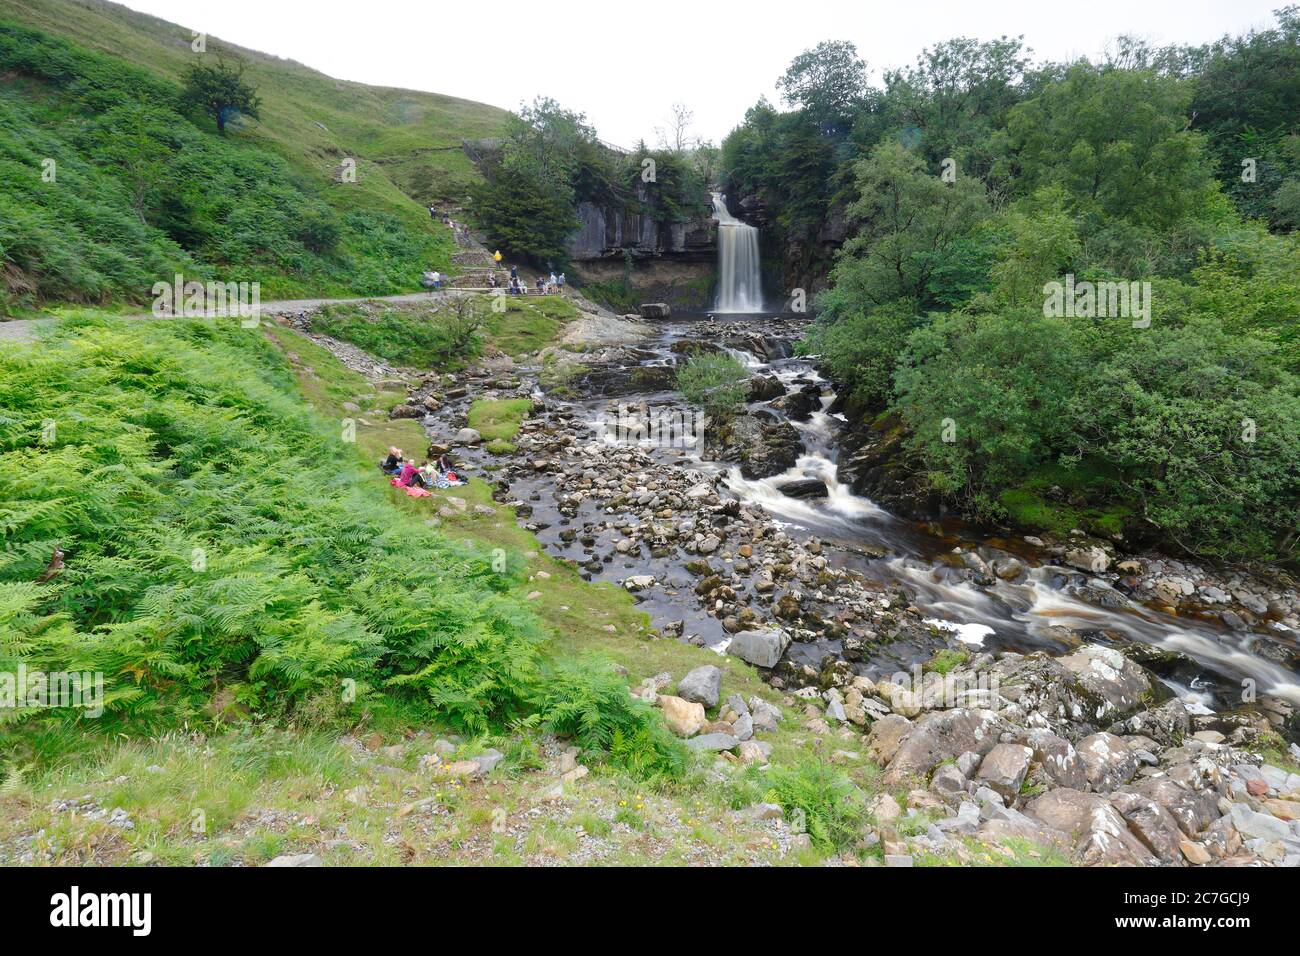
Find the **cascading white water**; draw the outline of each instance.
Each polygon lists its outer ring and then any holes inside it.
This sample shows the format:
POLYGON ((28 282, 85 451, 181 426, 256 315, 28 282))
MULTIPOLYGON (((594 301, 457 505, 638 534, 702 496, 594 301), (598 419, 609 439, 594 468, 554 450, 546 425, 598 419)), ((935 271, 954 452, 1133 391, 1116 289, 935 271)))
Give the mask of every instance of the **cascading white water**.
POLYGON ((714 217, 718 223, 719 269, 719 283, 715 311, 721 313, 756 313, 763 311, 759 253, 758 229, 735 218, 726 208, 725 197, 715 191, 712 195, 714 217))

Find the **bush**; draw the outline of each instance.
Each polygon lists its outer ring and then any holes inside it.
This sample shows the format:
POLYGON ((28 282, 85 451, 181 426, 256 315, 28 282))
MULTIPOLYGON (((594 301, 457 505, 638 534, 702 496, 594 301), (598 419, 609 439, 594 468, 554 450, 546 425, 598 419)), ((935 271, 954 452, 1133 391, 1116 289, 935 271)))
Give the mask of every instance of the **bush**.
POLYGON ((689 403, 702 409, 712 418, 723 418, 735 412, 745 402, 748 392, 748 372, 738 360, 730 355, 697 353, 678 369, 676 378, 677 386, 689 403))
POLYGON ((542 690, 536 702, 536 709, 545 727, 553 733, 572 738, 577 745, 602 756, 610 764, 643 779, 658 778, 678 779, 689 766, 688 752, 663 724, 656 711, 647 703, 630 695, 625 680, 616 673, 609 662, 594 658, 587 660, 562 659, 546 669, 542 690))
POLYGON ((401 366, 425 369, 450 367, 476 357, 480 348, 476 325, 462 324, 455 315, 445 318, 434 311, 422 316, 386 309, 378 315, 371 315, 355 306, 339 304, 325 306, 313 322, 313 330, 351 343, 377 357, 401 366))
POLYGON ((802 818, 813 844, 823 850, 840 850, 850 845, 860 837, 867 818, 864 794, 844 773, 820 761, 809 760, 790 767, 772 767, 767 776, 769 787, 765 799, 781 806, 788 822, 802 818))

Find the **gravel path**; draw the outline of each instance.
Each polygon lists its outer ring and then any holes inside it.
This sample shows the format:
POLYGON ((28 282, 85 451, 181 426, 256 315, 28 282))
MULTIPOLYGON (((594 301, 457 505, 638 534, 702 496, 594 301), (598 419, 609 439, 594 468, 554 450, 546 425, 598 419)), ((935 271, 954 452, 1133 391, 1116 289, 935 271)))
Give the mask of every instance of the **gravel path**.
MULTIPOLYGON (((323 298, 267 301, 260 304, 262 313, 289 313, 315 309, 327 304, 356 303, 371 301, 412 302, 435 299, 434 295, 426 292, 386 296, 375 296, 348 298, 323 298)), ((0 321, 0 341, 8 340, 28 343, 36 341, 38 329, 60 321, 53 318, 0 321)), ((441 292, 437 296, 472 294, 479 294, 487 289, 449 289, 441 292)), ((128 320, 159 320, 168 318, 154 316, 148 313, 122 315, 128 320)))

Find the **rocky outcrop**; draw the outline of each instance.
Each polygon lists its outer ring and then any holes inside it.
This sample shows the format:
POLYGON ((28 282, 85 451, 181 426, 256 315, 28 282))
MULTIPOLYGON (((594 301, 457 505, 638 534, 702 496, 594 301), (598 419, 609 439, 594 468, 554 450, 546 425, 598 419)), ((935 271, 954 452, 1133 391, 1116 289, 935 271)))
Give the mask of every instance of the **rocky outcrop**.
POLYGON ((866 425, 860 430, 850 435, 842 446, 837 464, 840 481, 849 484, 855 493, 871 499, 890 511, 919 520, 930 520, 941 516, 947 511, 942 497, 930 487, 921 468, 905 447, 905 431, 900 419, 892 415, 866 425))
POLYGON ((740 463, 742 474, 748 478, 764 478, 780 474, 793 466, 804 449, 798 431, 787 421, 782 420, 770 412, 759 410, 747 415, 734 417, 708 430, 705 436, 706 449, 717 460, 740 463))
POLYGON ((625 207, 604 206, 589 202, 578 203, 577 213, 580 225, 568 242, 568 254, 578 264, 594 260, 615 259, 622 263, 625 253, 638 257, 659 257, 666 256, 712 262, 716 259, 716 223, 710 215, 682 222, 671 221, 649 204, 650 195, 641 187, 636 204, 625 207))

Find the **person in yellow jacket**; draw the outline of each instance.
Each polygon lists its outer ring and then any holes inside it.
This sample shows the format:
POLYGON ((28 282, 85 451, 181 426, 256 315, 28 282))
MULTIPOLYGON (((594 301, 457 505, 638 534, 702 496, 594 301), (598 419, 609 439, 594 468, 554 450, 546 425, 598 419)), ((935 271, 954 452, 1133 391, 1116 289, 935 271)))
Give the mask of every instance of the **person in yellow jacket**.
POLYGON ((494 261, 498 264, 500 264, 503 258, 501 253, 498 249, 493 256, 494 261))

